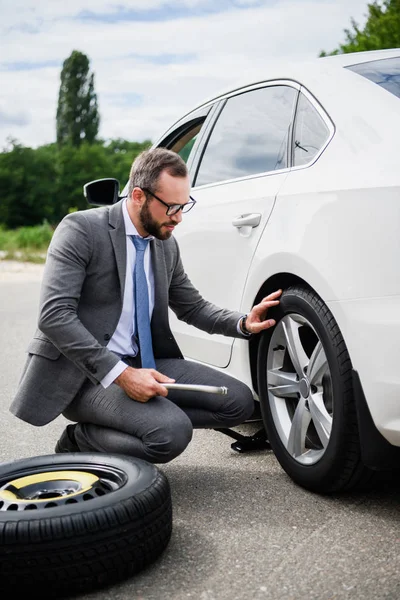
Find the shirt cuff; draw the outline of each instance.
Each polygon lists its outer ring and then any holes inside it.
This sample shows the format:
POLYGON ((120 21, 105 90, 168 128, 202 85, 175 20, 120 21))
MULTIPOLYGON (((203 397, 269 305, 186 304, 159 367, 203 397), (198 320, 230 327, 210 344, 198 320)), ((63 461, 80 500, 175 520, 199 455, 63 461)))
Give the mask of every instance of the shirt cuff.
POLYGON ((244 316, 248 316, 247 315, 243 315, 239 320, 237 324, 237 330, 240 335, 246 338, 250 338, 251 336, 251 334, 247 334, 243 332, 240 326, 242 320, 244 316))
POLYGON ((100 381, 101 385, 105 388, 109 387, 114 381, 129 365, 122 361, 119 361, 107 375, 100 381))

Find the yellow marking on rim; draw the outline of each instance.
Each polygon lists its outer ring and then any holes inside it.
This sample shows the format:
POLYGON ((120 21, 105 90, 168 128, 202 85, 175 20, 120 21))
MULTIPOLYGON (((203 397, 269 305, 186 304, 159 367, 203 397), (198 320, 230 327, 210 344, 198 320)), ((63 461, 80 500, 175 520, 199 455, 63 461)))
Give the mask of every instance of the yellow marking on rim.
MULTIPOLYGON (((12 501, 32 503, 47 502, 51 501, 51 498, 41 499, 21 499, 11 491, 7 489, 8 485, 20 490, 27 486, 38 483, 45 483, 49 481, 74 481, 80 484, 80 489, 63 497, 68 498, 85 493, 90 490, 99 479, 98 476, 91 473, 80 471, 57 471, 55 472, 45 472, 16 479, 8 482, 0 492, 0 497, 8 501, 12 501)), ((58 499, 59 495, 54 497, 58 499)))
POLYGON ((13 502, 15 501, 16 497, 13 493, 7 490, 4 490, 0 492, 0 499, 13 502))

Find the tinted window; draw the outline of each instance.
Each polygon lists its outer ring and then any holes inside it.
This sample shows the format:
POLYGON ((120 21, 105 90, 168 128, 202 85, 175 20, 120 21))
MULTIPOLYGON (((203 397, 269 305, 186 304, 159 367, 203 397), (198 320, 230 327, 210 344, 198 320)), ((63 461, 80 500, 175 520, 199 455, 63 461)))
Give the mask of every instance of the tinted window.
POLYGON ((187 162, 195 142, 197 138, 197 134, 196 134, 178 151, 178 153, 182 158, 185 162, 187 162))
POLYGON ((228 99, 217 121, 205 150, 196 180, 196 185, 202 185, 280 169, 287 167, 288 132, 292 117, 294 104, 297 93, 296 89, 286 86, 272 86, 244 93, 228 99))
POLYGON ((294 155, 294 166, 299 166, 310 162, 322 148, 329 136, 329 129, 313 105, 304 94, 300 94, 297 110, 295 123, 293 151, 294 155))
POLYGON ((170 150, 171 150, 177 153, 182 157, 185 162, 187 162, 196 140, 198 134, 204 122, 204 120, 194 126, 184 133, 177 139, 174 140, 173 144, 168 146, 170 150))
POLYGON ((400 57, 383 59, 366 63, 358 64, 347 67, 351 70, 363 76, 384 88, 396 96, 400 98, 400 57))

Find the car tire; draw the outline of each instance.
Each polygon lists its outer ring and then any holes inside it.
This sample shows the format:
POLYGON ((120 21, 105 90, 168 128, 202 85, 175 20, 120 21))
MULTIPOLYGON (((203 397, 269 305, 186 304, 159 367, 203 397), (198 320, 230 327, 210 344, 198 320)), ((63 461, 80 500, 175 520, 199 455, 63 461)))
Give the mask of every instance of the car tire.
POLYGON ((332 313, 317 294, 304 286, 292 286, 282 293, 279 307, 269 313, 276 319, 276 325, 262 334, 257 357, 257 373, 261 413, 269 441, 277 459, 284 470, 299 485, 314 492, 329 494, 360 487, 368 487, 373 481, 374 472, 366 467, 361 460, 357 421, 352 379, 352 365, 345 342, 332 313))
POLYGON ((172 507, 169 483, 164 473, 155 466, 142 460, 118 455, 76 453, 72 454, 42 456, 0 464, 0 579, 2 592, 24 593, 37 589, 40 596, 57 598, 110 585, 138 573, 157 558, 167 546, 172 533, 172 507))

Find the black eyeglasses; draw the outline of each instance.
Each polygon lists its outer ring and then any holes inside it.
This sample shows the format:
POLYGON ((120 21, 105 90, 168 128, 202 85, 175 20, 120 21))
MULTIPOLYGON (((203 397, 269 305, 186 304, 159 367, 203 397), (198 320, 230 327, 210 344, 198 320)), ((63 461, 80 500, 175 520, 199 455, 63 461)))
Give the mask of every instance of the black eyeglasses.
POLYGON ((166 214, 168 216, 172 216, 177 214, 181 209, 182 213, 186 213, 190 211, 196 203, 196 200, 189 195, 190 200, 184 204, 168 204, 148 189, 146 188, 141 188, 143 192, 150 195, 156 199, 165 206, 167 207, 166 214))

